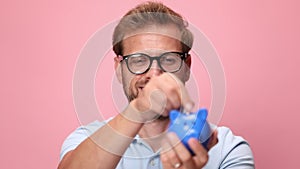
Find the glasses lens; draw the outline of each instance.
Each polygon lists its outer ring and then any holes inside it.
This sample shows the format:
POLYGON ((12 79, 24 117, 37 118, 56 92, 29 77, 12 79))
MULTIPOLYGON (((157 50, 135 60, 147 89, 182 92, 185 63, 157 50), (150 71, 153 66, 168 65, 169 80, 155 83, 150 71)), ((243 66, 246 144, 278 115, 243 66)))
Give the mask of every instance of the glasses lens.
POLYGON ((133 72, 137 74, 138 74, 142 73, 147 70, 150 64, 150 60, 147 56, 140 54, 135 54, 137 55, 133 55, 128 58, 128 68, 133 72))
POLYGON ((168 72, 174 72, 179 70, 181 66, 182 62, 182 60, 180 54, 176 53, 167 53, 163 55, 160 59, 160 63, 163 69, 168 72))

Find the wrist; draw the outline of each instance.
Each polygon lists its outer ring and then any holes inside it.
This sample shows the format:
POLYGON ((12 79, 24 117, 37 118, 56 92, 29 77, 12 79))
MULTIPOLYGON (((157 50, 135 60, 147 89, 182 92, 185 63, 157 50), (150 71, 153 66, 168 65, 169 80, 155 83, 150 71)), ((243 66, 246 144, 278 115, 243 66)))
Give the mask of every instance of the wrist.
POLYGON ((157 118, 157 114, 153 112, 150 110, 141 110, 141 108, 137 106, 137 104, 136 100, 132 100, 126 108, 121 114, 123 117, 132 122, 137 123, 144 124, 152 121, 157 118))

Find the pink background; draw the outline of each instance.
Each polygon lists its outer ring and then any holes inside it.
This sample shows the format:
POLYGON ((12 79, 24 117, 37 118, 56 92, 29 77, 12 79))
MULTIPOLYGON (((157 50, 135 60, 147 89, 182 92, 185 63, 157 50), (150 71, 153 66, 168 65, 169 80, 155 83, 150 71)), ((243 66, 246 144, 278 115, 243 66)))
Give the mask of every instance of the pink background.
MULTIPOLYGON (((34 0, 28 1, 14 0, 0 2, 0 55, 1 98, 0 109, 1 115, 0 126, 2 133, 0 144, 1 155, 0 160, 1 168, 8 168, 13 169, 22 168, 39 169, 56 168, 59 160, 59 153, 61 145, 66 136, 80 124, 74 110, 72 94, 72 81, 76 60, 84 44, 93 33, 110 22, 121 17, 126 11, 136 5, 139 1, 110 0, 109 2, 69 0, 70 1, 46 1, 34 0)), ((299 98, 300 85, 299 72, 300 58, 299 43, 300 45, 299 1, 295 0, 280 1, 276 0, 255 0, 197 1, 167 0, 163 2, 182 14, 208 36, 218 51, 224 67, 227 81, 227 97, 225 109, 220 125, 229 126, 236 134, 241 135, 248 140, 252 147, 254 154, 257 168, 294 168, 298 165, 300 132, 296 131, 300 128, 298 107, 300 103, 299 98)))

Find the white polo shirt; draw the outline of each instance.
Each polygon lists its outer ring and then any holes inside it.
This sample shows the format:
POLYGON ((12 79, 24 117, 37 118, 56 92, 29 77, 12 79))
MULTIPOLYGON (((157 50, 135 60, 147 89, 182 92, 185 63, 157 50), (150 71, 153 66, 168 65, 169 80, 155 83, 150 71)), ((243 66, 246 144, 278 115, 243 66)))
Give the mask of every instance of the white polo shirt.
MULTIPOLYGON (((223 127, 217 127, 218 133, 218 143, 214 147, 210 149, 208 153, 209 157, 208 163, 205 165, 204 169, 246 169, 254 169, 254 160, 253 155, 248 143, 241 137, 233 135, 230 129, 223 127)), ((125 153, 118 164, 117 169, 163 169, 162 164, 160 160, 160 152, 153 152, 152 148, 137 135, 127 149, 125 153)), ((60 160, 68 152, 75 149, 77 146, 93 133, 101 127, 107 123, 107 121, 100 122, 96 121, 84 126, 78 128, 72 133, 71 133, 63 143, 60 155, 60 160)))

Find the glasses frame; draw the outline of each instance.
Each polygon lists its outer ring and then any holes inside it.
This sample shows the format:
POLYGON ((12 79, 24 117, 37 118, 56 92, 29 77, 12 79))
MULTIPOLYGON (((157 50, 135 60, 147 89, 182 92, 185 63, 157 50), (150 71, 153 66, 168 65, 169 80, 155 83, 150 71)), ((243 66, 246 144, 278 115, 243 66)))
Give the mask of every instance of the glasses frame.
POLYGON ((144 53, 135 53, 123 56, 121 55, 123 59, 119 62, 122 62, 124 59, 126 63, 126 65, 129 71, 133 74, 138 75, 143 74, 149 71, 151 67, 154 60, 156 60, 160 69, 164 72, 174 73, 180 70, 182 66, 183 61, 189 56, 190 56, 190 54, 185 52, 176 52, 170 51, 172 52, 167 52, 160 54, 162 55, 156 56, 150 56, 144 53), (129 67, 128 60, 131 56, 132 57, 136 55, 142 55, 147 57, 150 61, 150 63, 148 67, 144 72, 138 73, 133 72, 129 67), (172 53, 180 55, 181 62, 179 68, 176 70, 171 72, 167 71, 162 67, 160 63, 160 59, 167 54, 169 54, 172 53))

